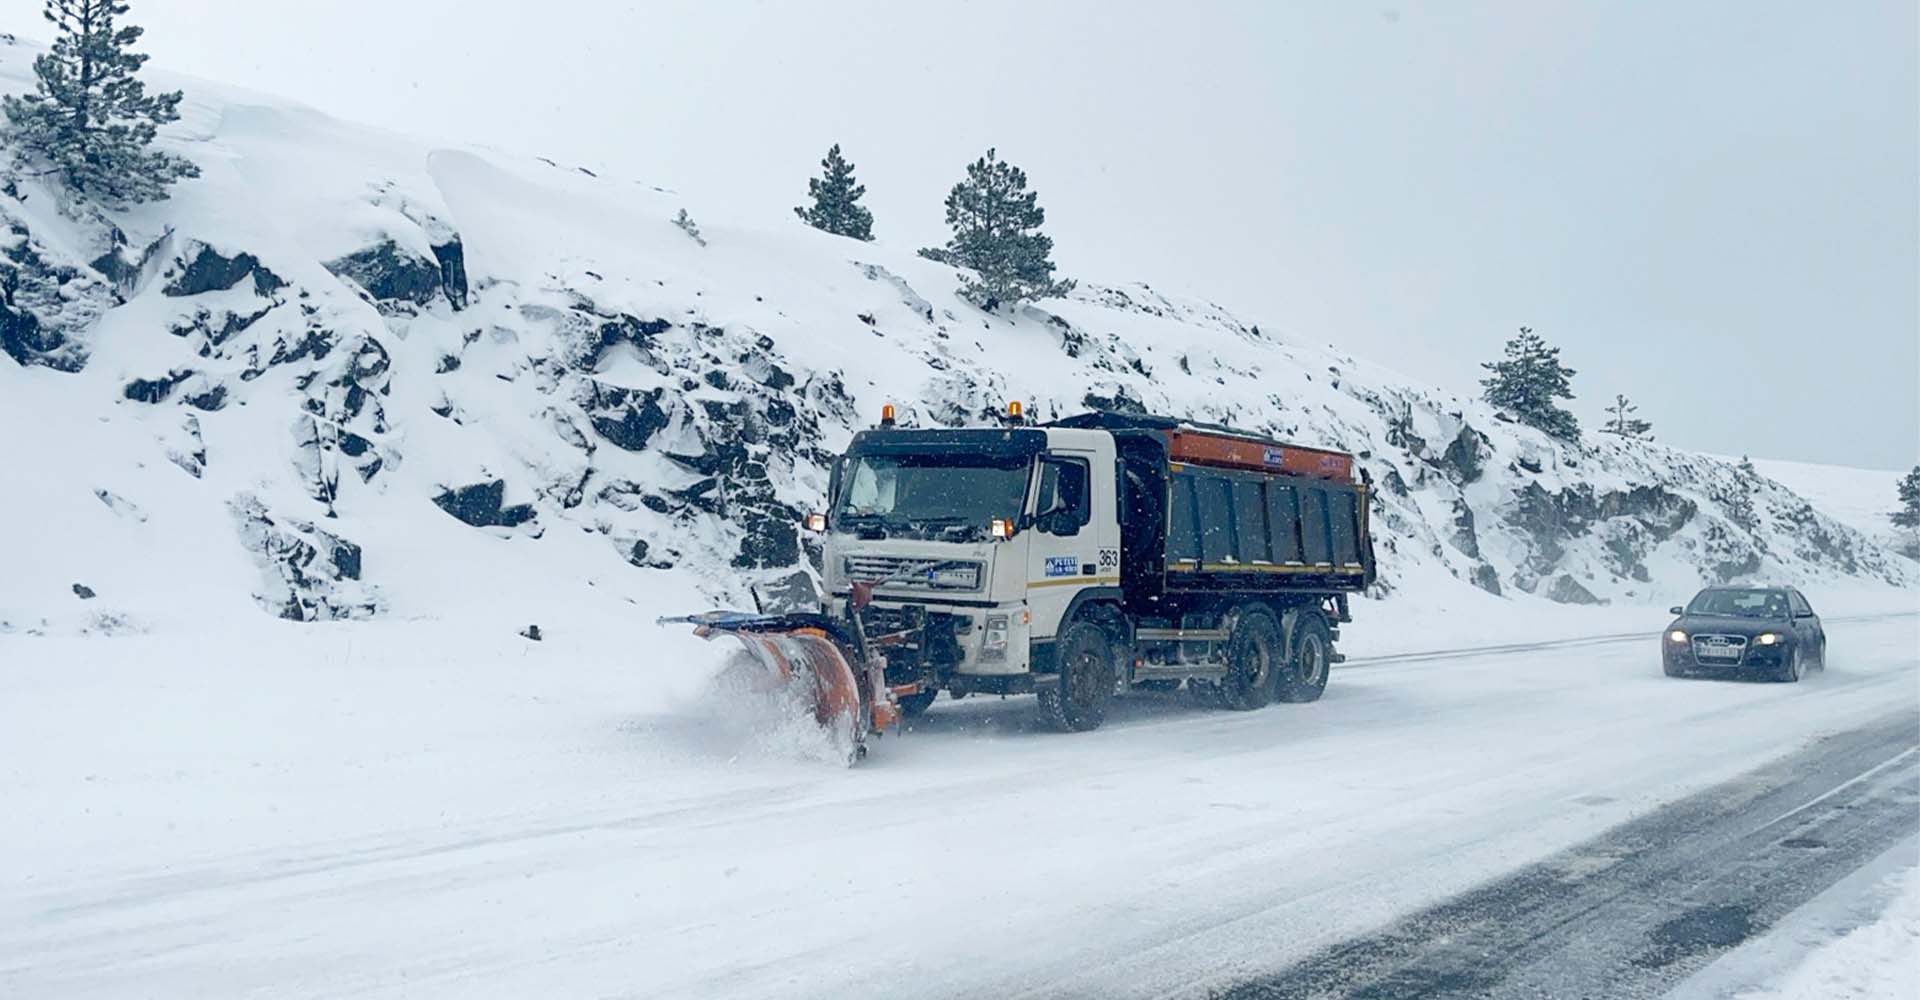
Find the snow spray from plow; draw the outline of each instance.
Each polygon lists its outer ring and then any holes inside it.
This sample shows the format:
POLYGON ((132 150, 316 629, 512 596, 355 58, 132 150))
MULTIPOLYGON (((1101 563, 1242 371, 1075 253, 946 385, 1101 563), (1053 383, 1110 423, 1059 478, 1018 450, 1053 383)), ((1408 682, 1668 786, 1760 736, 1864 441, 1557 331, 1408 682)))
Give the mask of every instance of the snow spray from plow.
POLYGON ((798 689, 800 702, 810 707, 814 720, 838 746, 846 747, 849 766, 866 755, 867 738, 896 725, 901 715, 884 677, 885 659, 871 651, 860 630, 856 610, 870 595, 870 586, 850 598, 847 622, 819 614, 768 615, 721 611, 657 619, 659 624, 689 623, 703 639, 725 634, 740 641, 757 667, 756 686, 764 690, 798 689))

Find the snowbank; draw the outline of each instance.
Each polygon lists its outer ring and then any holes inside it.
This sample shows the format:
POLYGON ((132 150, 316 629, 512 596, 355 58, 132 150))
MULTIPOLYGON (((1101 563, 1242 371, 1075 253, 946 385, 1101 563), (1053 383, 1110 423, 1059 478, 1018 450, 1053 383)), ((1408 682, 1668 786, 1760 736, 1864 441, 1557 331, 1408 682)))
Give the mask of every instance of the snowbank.
POLYGON ((1885 879, 1879 893, 1892 897, 1885 910, 1876 920, 1852 930, 1809 955, 1804 962, 1775 987, 1742 994, 1742 1000, 1907 1000, 1920 991, 1920 867, 1910 867, 1885 879))

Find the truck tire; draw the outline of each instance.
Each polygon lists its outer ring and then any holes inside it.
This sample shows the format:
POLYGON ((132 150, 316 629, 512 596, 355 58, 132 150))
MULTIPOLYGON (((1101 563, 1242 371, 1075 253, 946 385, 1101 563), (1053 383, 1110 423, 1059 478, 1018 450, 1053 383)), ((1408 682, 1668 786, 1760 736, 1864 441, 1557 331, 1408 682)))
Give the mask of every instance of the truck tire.
POLYGON ((1228 673, 1219 683, 1219 702, 1232 710, 1249 711, 1265 707, 1274 699, 1279 678, 1285 671, 1288 659, 1280 629, 1272 614, 1265 607, 1254 607, 1240 611, 1228 641, 1227 651, 1228 673))
POLYGON ((1326 687, 1331 660, 1332 649, 1329 629, 1321 616, 1314 612, 1301 613, 1293 631, 1291 654, 1280 677, 1276 692, 1278 700, 1291 703, 1310 702, 1320 698, 1326 687))
POLYGON ((1051 727, 1064 732, 1090 731, 1100 726, 1115 686, 1114 667, 1110 640, 1103 630, 1087 620, 1072 622, 1057 639, 1055 658, 1057 673, 1053 681, 1039 686, 1036 691, 1041 717, 1051 727))

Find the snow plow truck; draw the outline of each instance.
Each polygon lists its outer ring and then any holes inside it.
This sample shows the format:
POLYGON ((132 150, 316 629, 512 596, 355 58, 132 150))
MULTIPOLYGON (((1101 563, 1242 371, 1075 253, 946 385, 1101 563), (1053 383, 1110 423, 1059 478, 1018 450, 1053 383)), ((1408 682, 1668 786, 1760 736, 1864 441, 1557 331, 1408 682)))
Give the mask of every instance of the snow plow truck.
POLYGON ((1037 425, 1026 423, 1016 402, 1001 427, 914 430, 897 426, 889 405, 877 427, 859 432, 832 468, 827 510, 807 517, 806 529, 821 535, 823 594, 818 611, 781 614, 715 612, 678 618, 709 637, 726 634, 743 641, 771 683, 801 685, 818 721, 841 736, 852 760, 864 754, 866 737, 927 710, 941 689, 952 696, 1035 694, 1043 721, 1064 732, 1095 729, 1117 693, 1185 690, 1204 703, 1242 711, 1321 697, 1342 625, 1350 621, 1348 597, 1372 585, 1376 570, 1369 525, 1370 484, 1349 454, 1294 445, 1227 428, 1146 415, 1094 412, 1037 425))

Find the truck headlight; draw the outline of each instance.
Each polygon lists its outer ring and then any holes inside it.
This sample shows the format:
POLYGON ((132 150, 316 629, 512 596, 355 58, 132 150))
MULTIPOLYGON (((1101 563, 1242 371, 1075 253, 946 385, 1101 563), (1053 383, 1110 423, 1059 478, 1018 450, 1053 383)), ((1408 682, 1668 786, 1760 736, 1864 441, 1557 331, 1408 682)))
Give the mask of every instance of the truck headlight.
POLYGON ((1010 630, 1010 614, 990 614, 984 617, 981 660, 1004 660, 1007 652, 1010 630))
POLYGON ((1684 631, 1676 629, 1671 631, 1667 634, 1667 638, 1670 642, 1679 643, 1683 643, 1687 641, 1688 637, 1684 631))
POLYGON ((1765 633, 1758 636, 1757 641, 1759 645, 1774 645, 1782 641, 1782 635, 1775 633, 1765 633))

